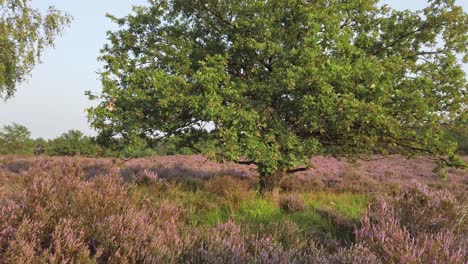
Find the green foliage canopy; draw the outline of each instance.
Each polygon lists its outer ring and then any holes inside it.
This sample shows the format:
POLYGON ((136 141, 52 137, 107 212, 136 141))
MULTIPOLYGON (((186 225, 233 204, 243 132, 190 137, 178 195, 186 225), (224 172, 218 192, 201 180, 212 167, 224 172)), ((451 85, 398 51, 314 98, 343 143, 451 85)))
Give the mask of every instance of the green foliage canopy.
POLYGON ((308 168, 310 156, 316 154, 347 156, 376 153, 401 153, 409 156, 427 154, 439 157, 452 156, 456 145, 448 140, 442 125, 466 113, 467 81, 460 64, 467 61, 468 15, 451 0, 430 0, 426 8, 418 11, 394 10, 376 0, 347 1, 337 0, 298 1, 218 0, 150 0, 148 7, 135 7, 132 14, 122 18, 110 17, 121 29, 108 33, 109 44, 105 45, 100 58, 105 64, 101 74, 103 90, 101 95, 88 94, 90 99, 100 101, 99 105, 88 110, 90 122, 104 138, 123 138, 129 141, 144 138, 150 142, 172 135, 178 136, 195 149, 197 140, 208 139, 218 143, 213 149, 220 159, 258 165, 259 172, 266 184, 276 185, 281 177, 273 176, 308 168))
POLYGON ((39 62, 44 49, 49 46, 53 46, 55 38, 61 34, 64 27, 70 23, 72 17, 57 10, 53 7, 49 7, 48 11, 43 14, 38 10, 34 9, 29 6, 29 0, 0 0, 0 98, 7 99, 13 95, 16 89, 17 84, 23 81, 31 71, 34 66, 39 62))

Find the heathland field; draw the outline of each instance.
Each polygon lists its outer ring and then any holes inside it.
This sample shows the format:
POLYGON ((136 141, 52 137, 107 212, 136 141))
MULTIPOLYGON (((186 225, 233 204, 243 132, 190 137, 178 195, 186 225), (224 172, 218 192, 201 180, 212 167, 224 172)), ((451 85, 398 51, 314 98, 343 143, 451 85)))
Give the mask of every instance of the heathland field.
POLYGON ((389 1, 377 0, 148 0, 78 1, 56 1, 0 0, 0 99, 13 107, 0 106, 0 264, 47 263, 168 263, 257 264, 295 263, 468 264, 468 81, 468 0, 389 1), (54 45, 63 50, 54 58, 43 55, 54 45), (88 132, 71 129, 57 137, 57 131, 80 127, 88 132), (53 63, 33 70, 43 60, 53 63))
POLYGON ((0 156, 0 263, 468 263, 468 202, 466 198, 468 183, 466 170, 448 169, 448 179, 442 179, 432 172, 434 165, 430 159, 422 158, 408 160, 400 156, 379 157, 351 162, 325 157, 313 157, 314 168, 288 176, 282 183, 279 196, 258 193, 258 176, 254 166, 214 163, 201 156, 185 156, 179 155, 129 160, 125 163, 109 159, 0 156))

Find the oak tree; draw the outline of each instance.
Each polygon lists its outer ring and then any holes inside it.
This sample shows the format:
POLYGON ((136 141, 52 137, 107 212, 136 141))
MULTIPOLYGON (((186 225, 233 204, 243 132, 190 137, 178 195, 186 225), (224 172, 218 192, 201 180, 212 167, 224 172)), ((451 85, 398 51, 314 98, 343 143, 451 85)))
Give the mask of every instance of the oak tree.
POLYGON ((453 0, 430 0, 425 8, 417 11, 395 10, 377 0, 171 0, 150 0, 147 6, 135 7, 130 15, 120 18, 109 16, 121 28, 108 34, 109 43, 105 45, 100 58, 104 64, 101 76, 103 89, 100 95, 87 94, 99 104, 89 110, 89 121, 99 132, 101 138, 122 138, 130 142, 140 137, 152 142, 174 135, 184 138, 183 142, 195 150, 201 149, 198 142, 215 142, 213 148, 205 148, 218 159, 257 165, 262 190, 271 190, 277 187, 286 174, 310 168, 310 156, 318 154, 356 157, 360 155, 399 153, 409 156, 431 155, 446 161, 453 156, 456 146, 444 133, 443 125, 466 116, 467 80, 461 64, 467 62, 468 16, 453 0))

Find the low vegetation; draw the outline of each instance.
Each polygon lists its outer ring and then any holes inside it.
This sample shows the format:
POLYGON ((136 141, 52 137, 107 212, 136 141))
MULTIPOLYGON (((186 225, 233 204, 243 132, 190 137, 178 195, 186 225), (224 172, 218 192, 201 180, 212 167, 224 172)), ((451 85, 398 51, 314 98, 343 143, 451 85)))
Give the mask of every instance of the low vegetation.
MULTIPOLYGON (((236 165, 230 164, 221 165, 230 175, 217 171, 215 165, 198 156, 186 157, 181 156, 167 157, 163 161, 170 169, 170 161, 200 170, 211 168, 211 176, 193 174, 191 178, 187 169, 171 174, 155 166, 154 160, 146 159, 135 160, 119 166, 106 159, 64 158, 25 158, 0 155, 0 262, 5 263, 287 263, 466 263, 468 259, 467 235, 468 231, 468 206, 463 188, 452 188, 450 184, 439 183, 431 177, 403 185, 398 182, 379 184, 381 188, 369 189, 369 185, 355 183, 369 179, 341 175, 343 171, 333 175, 315 175, 315 184, 303 185, 285 184, 278 203, 271 197, 263 197, 258 194, 258 176, 236 172, 236 165), (337 184, 327 186, 324 182, 335 176, 337 184), (320 192, 315 188, 320 184, 320 192)), ((456 185, 467 185, 461 181, 456 185)), ((302 178, 304 182, 313 180, 302 178)))
MULTIPOLYGON (((329 1, 221 1, 151 0, 121 18, 107 15, 117 27, 107 33, 107 41, 100 53, 102 92, 85 94, 95 104, 86 110, 90 127, 98 133, 92 138, 76 130, 70 130, 54 139, 32 139, 29 130, 20 124, 5 125, 0 131, 0 263, 385 263, 468 263, 468 213, 466 160, 458 156, 467 152, 467 83, 463 63, 467 62, 468 14, 452 0, 430 0, 424 8, 417 10, 396 10, 379 0, 329 1)), ((0 99, 8 100, 41 59, 44 49, 51 46, 71 21, 71 16, 51 7, 45 13, 32 8, 29 0, 0 0, 0 99)))

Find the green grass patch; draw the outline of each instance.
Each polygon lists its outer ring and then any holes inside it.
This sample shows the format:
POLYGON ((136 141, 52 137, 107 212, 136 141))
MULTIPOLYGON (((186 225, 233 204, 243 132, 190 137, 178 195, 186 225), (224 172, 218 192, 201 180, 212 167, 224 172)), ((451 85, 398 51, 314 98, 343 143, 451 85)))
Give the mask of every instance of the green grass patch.
POLYGON ((237 222, 257 227, 261 225, 267 225, 277 221, 281 219, 282 215, 280 210, 273 202, 266 199, 260 198, 256 198, 243 201, 240 205, 238 210, 233 213, 233 219, 237 222))
POLYGON ((301 194, 304 200, 307 207, 311 207, 317 209, 323 209, 328 208, 340 215, 349 219, 358 220, 367 207, 368 203, 367 197, 363 194, 347 193, 319 192, 312 193, 307 193, 301 194))
POLYGON ((194 188, 190 185, 173 182, 169 183, 137 186, 133 189, 134 196, 154 202, 166 201, 175 203, 186 211, 190 222, 192 226, 213 226, 231 219, 242 227, 244 233, 256 233, 276 228, 286 222, 294 223, 300 229, 302 234, 319 233, 341 239, 349 240, 351 235, 349 225, 357 224, 361 215, 366 209, 368 202, 365 195, 352 193, 314 192, 298 194, 305 202, 305 208, 302 212, 290 213, 282 211, 276 203, 269 199, 263 198, 254 193, 238 203, 234 204, 224 197, 208 191, 200 187, 194 188), (340 223, 345 223, 342 227, 340 223))

